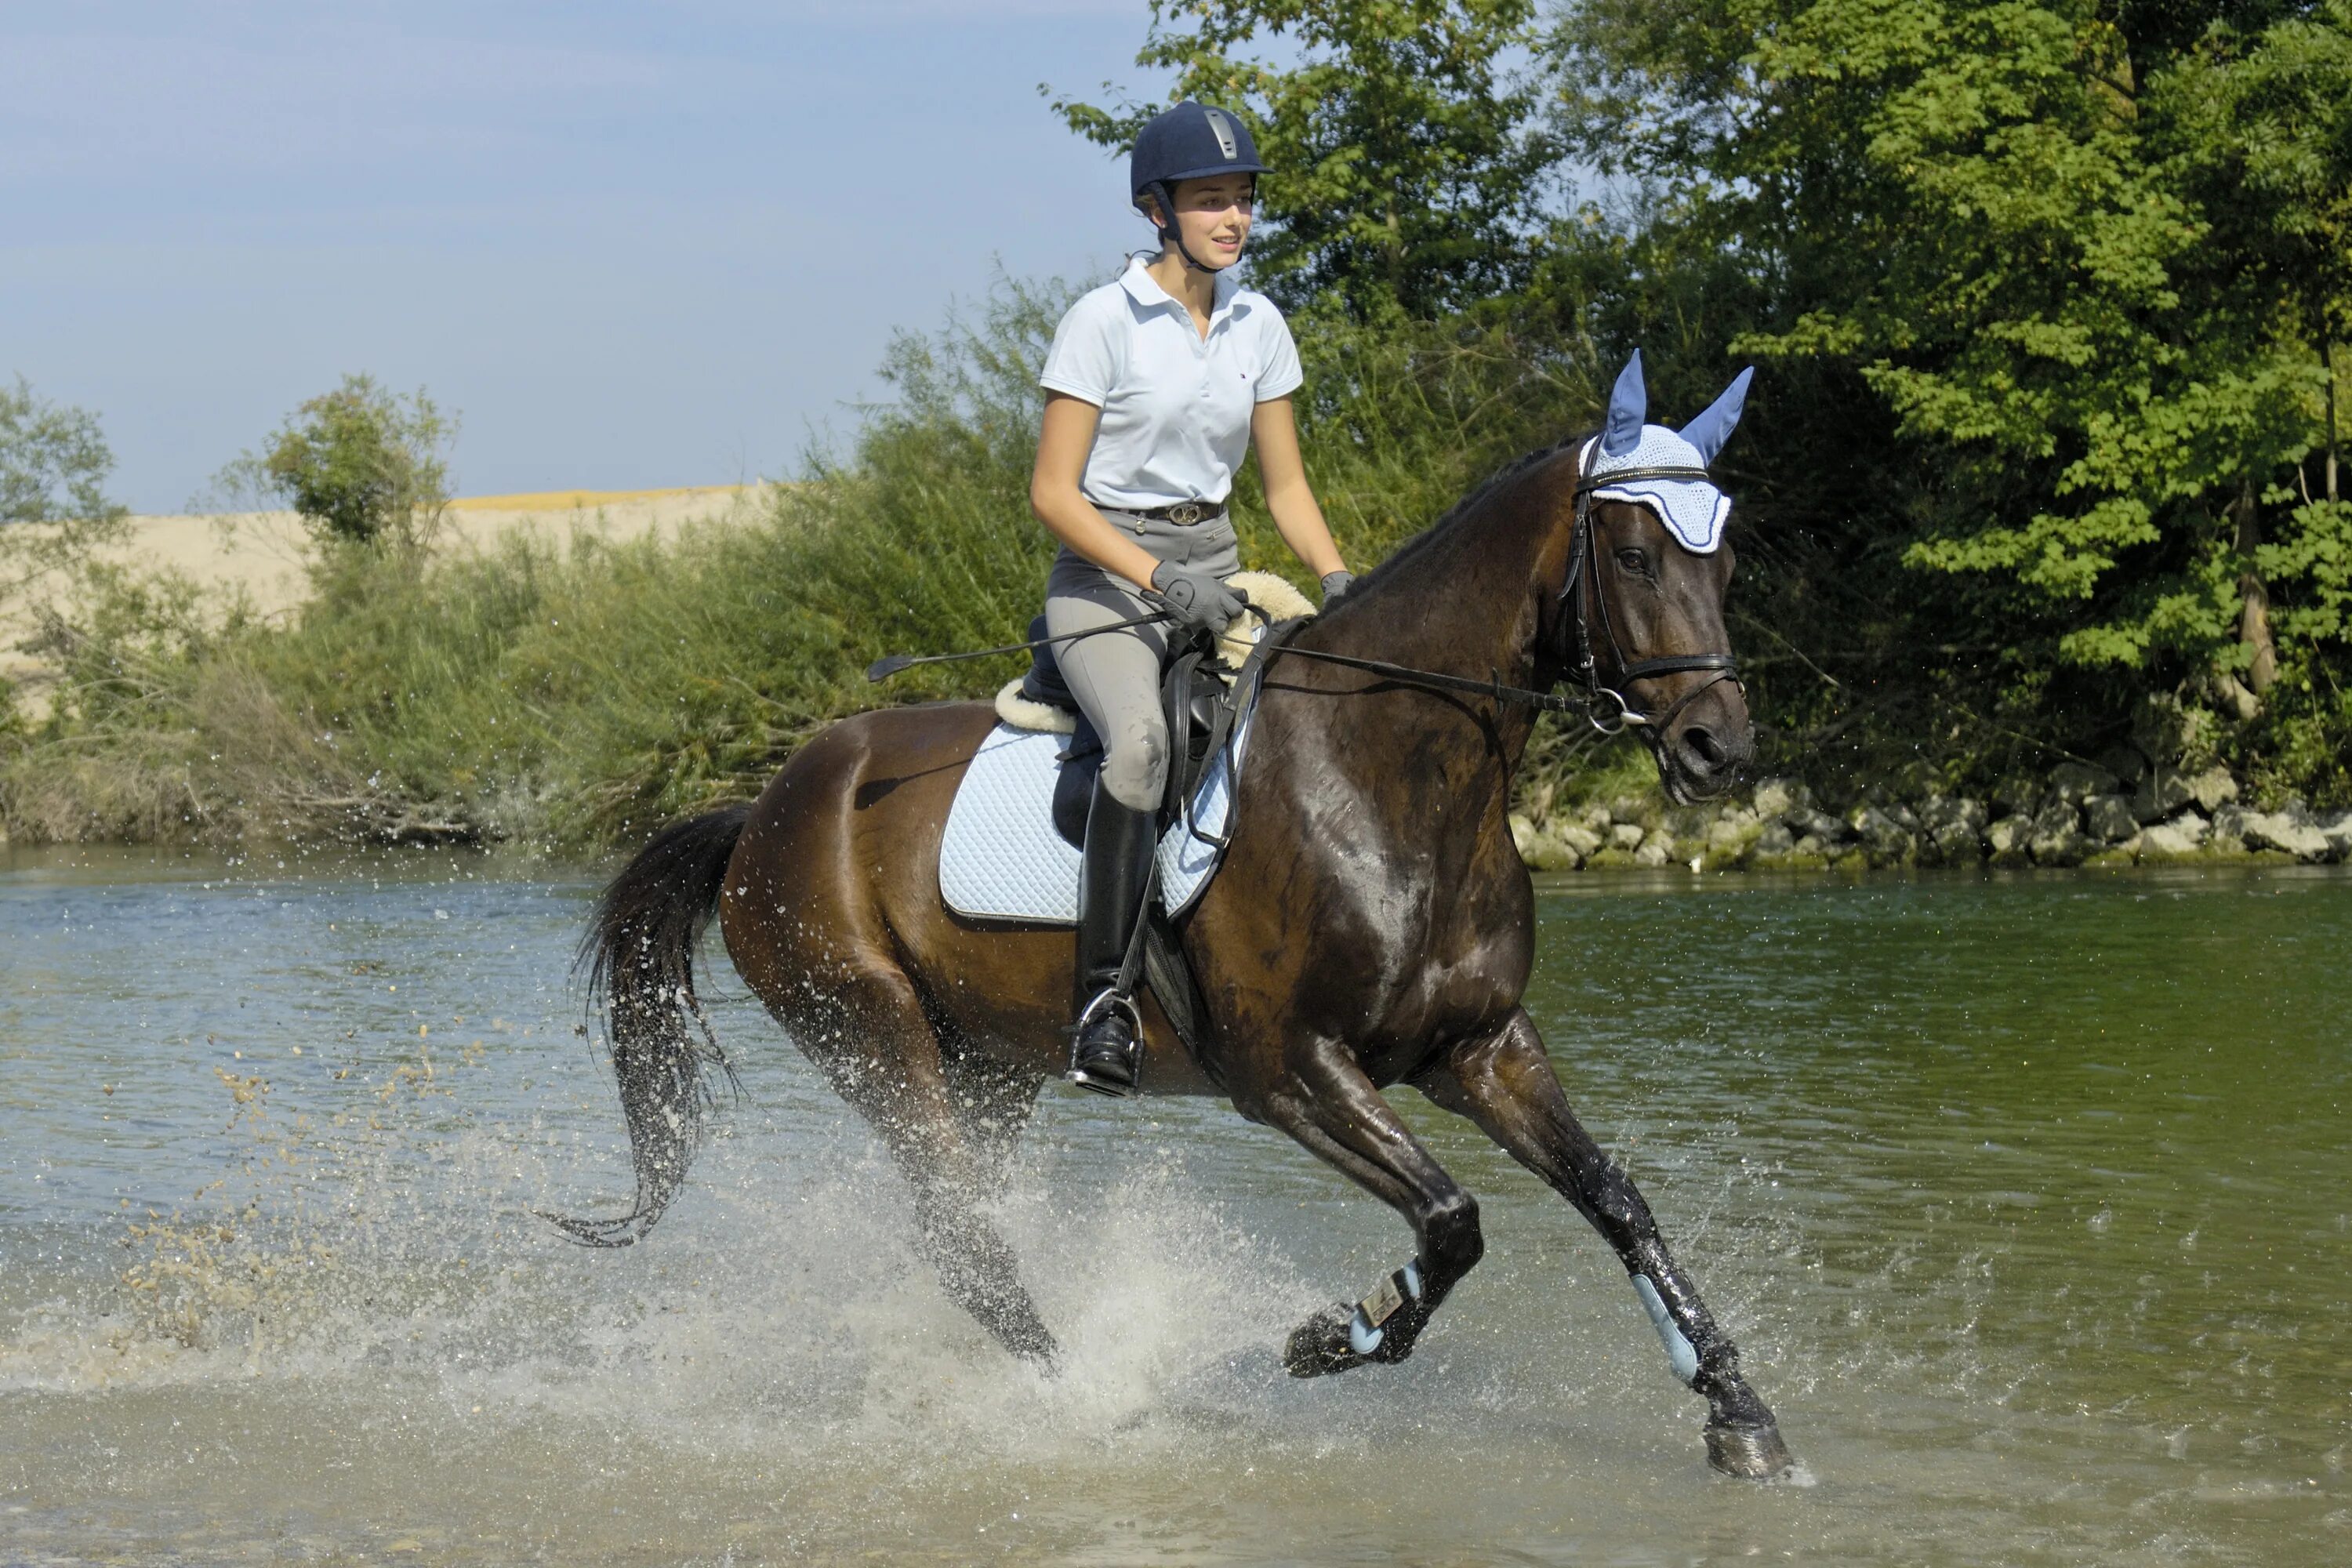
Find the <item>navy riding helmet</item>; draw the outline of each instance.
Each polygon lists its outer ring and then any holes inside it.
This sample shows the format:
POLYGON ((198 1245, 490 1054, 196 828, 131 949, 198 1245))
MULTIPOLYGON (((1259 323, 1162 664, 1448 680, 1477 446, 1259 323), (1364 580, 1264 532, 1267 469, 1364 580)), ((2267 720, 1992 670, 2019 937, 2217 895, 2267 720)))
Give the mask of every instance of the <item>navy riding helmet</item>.
POLYGON ((1187 99, 1152 118, 1139 133, 1130 159, 1131 198, 1140 211, 1147 195, 1156 198, 1161 213, 1161 238, 1174 242, 1184 260, 1194 268, 1210 271, 1185 249, 1174 220, 1173 185, 1179 181, 1236 174, 1260 174, 1273 172, 1260 161, 1249 131, 1236 115, 1187 99))

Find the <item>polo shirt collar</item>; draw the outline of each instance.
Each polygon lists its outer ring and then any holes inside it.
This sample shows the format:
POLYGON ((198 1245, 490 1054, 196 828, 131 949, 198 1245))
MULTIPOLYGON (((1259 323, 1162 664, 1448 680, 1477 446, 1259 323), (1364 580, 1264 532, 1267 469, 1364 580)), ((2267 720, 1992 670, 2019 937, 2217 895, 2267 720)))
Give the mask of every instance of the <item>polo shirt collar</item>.
MULTIPOLYGON (((1130 297, 1149 308, 1181 307, 1180 302, 1166 291, 1149 272, 1145 258, 1131 256, 1120 282, 1130 297)), ((1218 272, 1213 285, 1212 321, 1226 312, 1242 288, 1229 268, 1218 272)))

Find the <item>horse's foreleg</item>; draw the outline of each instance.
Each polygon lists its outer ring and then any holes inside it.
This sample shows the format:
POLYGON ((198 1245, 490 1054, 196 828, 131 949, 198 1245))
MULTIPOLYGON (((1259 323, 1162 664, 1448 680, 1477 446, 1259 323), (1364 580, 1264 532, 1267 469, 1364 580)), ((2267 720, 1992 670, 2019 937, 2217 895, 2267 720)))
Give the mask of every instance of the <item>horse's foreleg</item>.
MULTIPOLYGON (((876 1128, 913 1188, 921 1245, 949 1295, 1018 1356, 1050 1363, 1056 1346, 1019 1279, 1013 1250, 977 1210, 1001 1185, 1005 1152, 1027 1116, 1027 1102, 1014 1076, 971 1063, 949 1064, 928 1018, 904 975, 877 975, 845 988, 836 1023, 796 1029, 807 1053, 827 1074, 837 1091, 876 1128)), ((1027 1080, 1026 1096, 1034 1099, 1039 1078, 1027 1080)))
POLYGON ((1532 1022, 1519 1010, 1493 1035, 1463 1042, 1414 1082, 1437 1104, 1472 1119, 1513 1156, 1566 1197, 1617 1251, 1666 1350, 1675 1374, 1708 1402, 1707 1447, 1711 1462, 1727 1473, 1759 1479, 1777 1475, 1791 1463, 1771 1411, 1741 1376, 1738 1349, 1709 1314, 1692 1282, 1674 1258, 1642 1194, 1577 1121, 1532 1022))
POLYGON ((1393 1363, 1406 1358, 1437 1306, 1480 1258, 1484 1248, 1475 1200, 1438 1164, 1412 1136, 1349 1054, 1336 1044, 1321 1043, 1289 1057, 1287 1080, 1257 1107, 1265 1118, 1402 1214, 1414 1228, 1418 1255, 1359 1303, 1340 1302, 1317 1314, 1290 1336, 1284 1360, 1292 1375, 1305 1377, 1344 1370, 1372 1361, 1393 1363))

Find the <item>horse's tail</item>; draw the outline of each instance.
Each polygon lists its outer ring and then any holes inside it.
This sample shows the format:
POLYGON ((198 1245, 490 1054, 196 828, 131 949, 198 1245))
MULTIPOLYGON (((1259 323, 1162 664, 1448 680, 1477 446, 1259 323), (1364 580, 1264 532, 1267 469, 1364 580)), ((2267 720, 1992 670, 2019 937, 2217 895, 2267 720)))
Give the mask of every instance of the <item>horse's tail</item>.
POLYGON ((708 1074, 715 1067, 733 1083, 733 1074, 693 987, 694 950, 718 908, 728 864, 751 812, 740 802, 668 826, 604 889, 581 946, 578 963, 588 971, 591 1008, 602 1002, 610 1054, 632 1145, 636 1187, 634 1212, 610 1220, 544 1215, 579 1241, 599 1247, 629 1246, 647 1233, 680 1192, 715 1097, 708 1074))

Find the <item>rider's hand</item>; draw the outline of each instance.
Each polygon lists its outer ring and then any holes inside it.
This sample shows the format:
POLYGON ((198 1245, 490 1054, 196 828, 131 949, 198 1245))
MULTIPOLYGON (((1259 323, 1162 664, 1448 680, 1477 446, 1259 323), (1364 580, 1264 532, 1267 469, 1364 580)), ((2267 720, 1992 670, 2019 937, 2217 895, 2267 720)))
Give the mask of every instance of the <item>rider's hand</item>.
POLYGON ((1156 567, 1145 595, 1163 606, 1180 626, 1218 633, 1244 610, 1245 600, 1211 574, 1164 563, 1156 567))
POLYGON ((1320 579, 1323 607, 1327 609, 1350 588, 1355 579, 1352 574, 1343 569, 1324 574, 1320 579))

